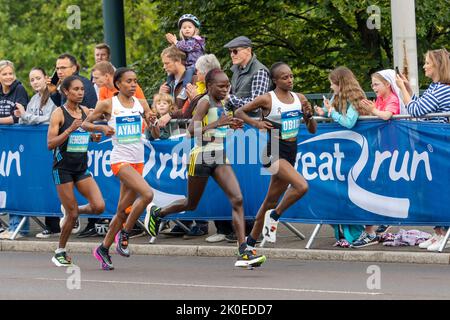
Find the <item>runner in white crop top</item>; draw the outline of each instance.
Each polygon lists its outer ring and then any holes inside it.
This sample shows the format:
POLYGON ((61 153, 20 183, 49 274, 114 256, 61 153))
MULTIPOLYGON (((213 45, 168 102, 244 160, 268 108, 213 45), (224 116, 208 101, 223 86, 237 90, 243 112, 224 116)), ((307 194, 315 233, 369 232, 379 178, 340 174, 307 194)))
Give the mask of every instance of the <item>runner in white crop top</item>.
POLYGON ((264 239, 261 245, 266 241, 275 242, 278 220, 282 214, 286 210, 301 198, 308 191, 308 183, 294 167, 297 153, 297 137, 302 116, 310 133, 316 133, 316 123, 313 117, 313 109, 303 95, 291 92, 293 87, 293 73, 287 64, 280 62, 274 64, 271 69, 272 80, 276 87, 272 92, 259 96, 254 100, 235 111, 235 116, 242 119, 247 123, 257 128, 269 130, 270 137, 268 141, 267 150, 270 157, 266 166, 272 175, 266 197, 257 214, 254 226, 246 241, 249 246, 255 246, 257 237, 263 232, 264 239), (263 120, 252 119, 245 113, 253 111, 262 108, 263 120), (272 137, 279 139, 279 150, 272 150, 271 143, 272 137), (285 194, 278 204, 280 196, 285 194))
POLYGON ((151 111, 146 100, 139 100, 133 97, 137 87, 137 79, 134 71, 126 68, 118 68, 114 76, 114 84, 119 91, 118 95, 110 99, 100 101, 94 110, 83 123, 83 129, 90 131, 103 131, 105 135, 112 136, 113 150, 111 154, 111 167, 113 172, 120 180, 120 194, 116 213, 109 226, 109 230, 102 244, 95 249, 93 253, 96 259, 100 261, 104 270, 112 270, 113 267, 109 253, 109 249, 115 239, 117 243, 116 250, 122 256, 129 257, 130 253, 128 247, 129 233, 142 213, 153 198, 153 192, 151 188, 142 176, 144 157, 144 148, 141 138, 143 120, 150 127, 155 119, 155 115, 151 111), (108 125, 97 125, 92 123, 103 118, 108 121, 108 125))

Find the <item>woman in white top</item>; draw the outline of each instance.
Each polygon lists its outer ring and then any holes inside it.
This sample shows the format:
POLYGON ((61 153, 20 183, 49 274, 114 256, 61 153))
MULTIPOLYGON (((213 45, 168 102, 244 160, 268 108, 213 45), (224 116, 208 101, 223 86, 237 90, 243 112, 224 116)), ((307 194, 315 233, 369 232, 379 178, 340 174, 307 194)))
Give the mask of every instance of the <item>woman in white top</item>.
POLYGON ((262 231, 265 241, 276 242, 276 231, 278 220, 282 214, 286 210, 303 196, 308 191, 308 183, 294 167, 297 153, 297 138, 302 116, 310 133, 315 133, 317 125, 313 117, 313 109, 306 99, 302 94, 291 92, 293 85, 293 75, 289 66, 281 61, 271 66, 271 76, 276 88, 272 91, 257 98, 235 111, 236 116, 255 128, 269 130, 268 142, 266 152, 267 158, 263 160, 263 164, 272 175, 266 197, 257 214, 254 226, 250 234, 247 238, 247 243, 250 247, 254 247, 257 239, 262 231), (251 119, 246 113, 262 108, 263 120, 251 119), (272 142, 276 140, 279 145, 279 150, 272 150, 272 142), (284 193, 282 200, 278 203, 279 198, 284 193))
POLYGON ((45 71, 42 68, 36 67, 30 71, 29 77, 31 86, 36 93, 31 99, 26 108, 19 103, 15 103, 17 108, 14 113, 19 119, 20 124, 34 125, 35 124, 48 124, 50 121, 50 117, 56 106, 50 98, 50 93, 47 84, 47 76, 45 71))
POLYGON ((95 249, 93 253, 96 259, 100 261, 104 270, 112 270, 113 267, 109 253, 109 249, 115 239, 117 243, 116 250, 122 256, 129 257, 130 253, 128 246, 129 234, 141 214, 152 200, 154 195, 151 188, 142 176, 144 164, 144 146, 141 140, 143 130, 143 119, 150 128, 152 122, 156 119, 146 100, 133 97, 137 87, 136 73, 132 69, 124 68, 118 68, 114 76, 114 85, 119 91, 117 95, 112 98, 98 102, 96 108, 83 123, 83 128, 88 131, 101 131, 112 134, 113 149, 111 153, 111 167, 113 172, 120 180, 120 194, 116 214, 110 224, 109 229, 102 244, 95 249), (108 121, 108 125, 97 125, 92 122, 103 118, 108 121))

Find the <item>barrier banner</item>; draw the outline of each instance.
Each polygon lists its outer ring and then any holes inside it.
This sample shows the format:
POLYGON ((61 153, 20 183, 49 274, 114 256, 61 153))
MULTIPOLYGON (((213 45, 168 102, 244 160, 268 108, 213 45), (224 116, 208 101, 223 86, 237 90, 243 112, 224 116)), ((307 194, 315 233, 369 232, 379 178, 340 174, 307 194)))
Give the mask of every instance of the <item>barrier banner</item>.
MULTIPOLYGON (((316 135, 309 134, 302 123, 299 134, 296 168, 309 183, 309 191, 302 199, 286 211, 282 220, 291 222, 345 224, 434 225, 450 225, 450 211, 448 207, 450 174, 450 124, 398 120, 392 121, 359 121, 352 131, 334 123, 319 124, 316 135)), ((46 145, 47 125, 31 126, 0 126, 0 210, 33 216, 43 216, 60 215, 60 205, 51 173, 52 155, 46 145)), ((187 193, 187 173, 190 147, 194 144, 191 139, 178 138, 150 142, 146 140, 144 176, 155 192, 154 202, 158 205, 167 205, 172 201, 184 198, 187 193)), ((266 143, 266 135, 252 128, 247 127, 227 136, 227 154, 239 182, 244 199, 245 217, 254 217, 267 192, 270 176, 261 165, 261 153, 266 143)), ((115 213, 119 192, 119 180, 113 176, 110 166, 111 139, 104 139, 99 143, 89 143, 89 168, 100 187, 106 203, 106 212, 101 216, 110 217, 115 213)), ((227 220, 231 218, 231 207, 225 195, 211 177, 196 211, 169 216, 170 218, 227 220)), ((87 202, 81 196, 76 195, 80 205, 87 202)))

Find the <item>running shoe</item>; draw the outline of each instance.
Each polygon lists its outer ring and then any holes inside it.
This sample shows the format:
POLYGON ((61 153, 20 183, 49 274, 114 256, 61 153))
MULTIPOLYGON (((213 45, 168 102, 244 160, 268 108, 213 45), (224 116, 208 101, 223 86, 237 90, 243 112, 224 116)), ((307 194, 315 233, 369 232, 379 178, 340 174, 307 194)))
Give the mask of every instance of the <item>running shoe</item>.
MULTIPOLYGON (((62 229, 65 222, 67 218, 66 211, 63 205, 61 205, 60 208, 61 212, 63 215, 63 216, 60 220, 59 224, 61 229, 62 229)), ((71 233, 74 234, 78 233, 80 231, 81 227, 81 225, 79 217, 77 217, 71 233)))
POLYGON ((151 236, 155 237, 158 235, 159 231, 159 227, 161 222, 161 218, 155 215, 162 209, 151 203, 147 206, 146 211, 146 217, 145 215, 144 225, 146 230, 151 236))
POLYGON ((369 234, 366 232, 362 232, 362 233, 358 239, 354 241, 351 245, 351 248, 360 248, 376 244, 379 242, 376 234, 369 234))
POLYGON ((68 267, 72 266, 72 261, 65 251, 64 251, 54 255, 51 260, 57 267, 68 267))
POLYGON ((275 243, 276 241, 276 233, 277 229, 278 221, 276 221, 269 215, 275 210, 271 209, 266 211, 264 219, 264 225, 263 229, 262 234, 264 238, 265 242, 275 243))
POLYGON ((423 249, 427 249, 427 248, 435 243, 440 241, 441 240, 441 236, 436 234, 435 233, 432 237, 425 241, 419 244, 419 248, 423 249))
POLYGON ((114 268, 111 260, 111 256, 109 254, 108 250, 102 250, 100 245, 99 247, 95 248, 93 252, 94 257, 101 263, 103 271, 104 270, 113 270, 114 268))
POLYGON ((379 226, 375 232, 377 234, 383 234, 387 232, 391 227, 392 226, 386 225, 379 225, 379 226))
POLYGON ((258 267, 262 265, 266 260, 266 256, 262 255, 257 255, 255 250, 246 249, 242 254, 240 254, 236 262, 235 263, 235 267, 240 267, 244 268, 253 267, 258 267))
POLYGON ((129 235, 127 232, 123 232, 123 229, 116 234, 115 238, 116 246, 116 250, 119 255, 126 257, 130 257, 130 251, 128 245, 129 239, 129 235))

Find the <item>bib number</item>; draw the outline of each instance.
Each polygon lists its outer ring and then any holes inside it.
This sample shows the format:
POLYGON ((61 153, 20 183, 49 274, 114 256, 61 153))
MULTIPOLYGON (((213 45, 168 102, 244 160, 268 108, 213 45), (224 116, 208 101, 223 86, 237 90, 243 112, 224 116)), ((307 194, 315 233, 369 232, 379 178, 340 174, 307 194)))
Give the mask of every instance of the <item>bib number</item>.
POLYGON ((142 124, 140 114, 135 116, 131 116, 117 117, 116 120, 116 129, 117 139, 118 143, 123 144, 128 144, 135 143, 139 142, 141 138, 141 134, 142 124))
POLYGON ((297 137, 300 125, 300 115, 301 115, 300 111, 296 110, 297 111, 293 111, 283 112, 281 118, 282 125, 281 132, 282 138, 283 140, 295 137, 297 137))
POLYGON ((90 138, 90 133, 88 132, 83 132, 75 131, 70 134, 67 147, 67 152, 87 152, 89 142, 90 138))

